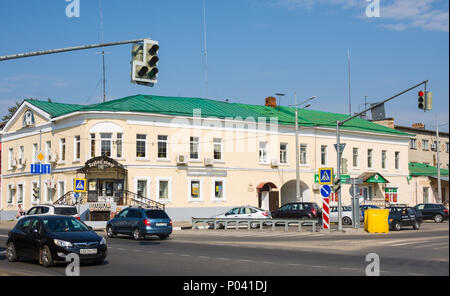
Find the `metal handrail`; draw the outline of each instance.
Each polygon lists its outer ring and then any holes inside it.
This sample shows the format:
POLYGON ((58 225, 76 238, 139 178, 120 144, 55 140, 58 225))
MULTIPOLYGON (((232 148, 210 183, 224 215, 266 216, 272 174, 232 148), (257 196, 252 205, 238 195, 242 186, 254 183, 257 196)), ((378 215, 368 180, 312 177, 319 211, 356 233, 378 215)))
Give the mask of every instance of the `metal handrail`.
POLYGON ((224 224, 224 229, 227 230, 230 223, 236 227, 236 230, 238 230, 241 224, 246 224, 248 229, 250 229, 252 224, 257 224, 262 231, 264 224, 270 224, 272 227, 272 231, 275 231, 276 224, 284 224, 286 233, 290 224, 298 224, 298 231, 301 232, 303 223, 312 223, 312 232, 316 232, 316 225, 319 225, 319 219, 273 219, 267 218, 263 219, 255 218, 196 218, 192 217, 191 220, 192 226, 195 230, 199 227, 195 225, 202 222, 206 228, 206 225, 214 224, 214 230, 218 229, 218 224, 224 224))
POLYGON ((130 205, 139 205, 144 207, 155 208, 165 210, 165 204, 157 202, 148 198, 142 196, 136 193, 127 190, 123 190, 124 194, 125 204, 129 204, 128 201, 132 202, 131 203, 130 205))
POLYGON ((66 193, 60 198, 54 202, 52 203, 55 205, 69 205, 74 206, 72 205, 82 204, 85 196, 87 194, 84 192, 78 192, 70 191, 66 193), (78 193, 80 197, 79 198, 75 198, 71 196, 74 194, 77 193, 78 193))

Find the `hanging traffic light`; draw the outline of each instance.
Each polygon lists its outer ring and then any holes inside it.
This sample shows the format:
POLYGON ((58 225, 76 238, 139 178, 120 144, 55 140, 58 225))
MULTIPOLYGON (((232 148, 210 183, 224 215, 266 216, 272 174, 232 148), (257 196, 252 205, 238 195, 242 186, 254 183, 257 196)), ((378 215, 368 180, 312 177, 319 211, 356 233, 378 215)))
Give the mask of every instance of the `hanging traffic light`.
POLYGON ((148 39, 144 39, 143 44, 134 44, 132 48, 132 73, 131 82, 144 85, 153 86, 157 81, 157 75, 159 71, 157 66, 159 59, 158 55, 159 45, 157 41, 152 40, 148 39))
POLYGON ((341 186, 341 180, 337 178, 335 180, 334 178, 333 187, 333 192, 337 193, 340 190, 341 186))
POLYGON ((33 197, 35 200, 39 199, 39 188, 37 187, 33 187, 33 197))
POLYGON ((424 110, 425 110, 425 95, 424 91, 419 91, 418 94, 418 108, 424 110))

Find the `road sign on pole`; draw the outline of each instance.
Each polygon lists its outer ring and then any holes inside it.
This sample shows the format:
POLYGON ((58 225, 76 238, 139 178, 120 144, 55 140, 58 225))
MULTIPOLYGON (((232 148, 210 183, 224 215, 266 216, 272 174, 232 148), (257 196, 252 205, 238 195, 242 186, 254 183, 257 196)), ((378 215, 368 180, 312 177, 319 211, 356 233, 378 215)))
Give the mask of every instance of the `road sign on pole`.
POLYGON ((333 168, 319 168, 319 184, 324 185, 332 185, 333 183, 333 168))
POLYGON ((332 191, 330 186, 328 185, 322 185, 321 188, 321 194, 323 198, 327 198, 331 195, 331 191, 332 191))
POLYGON ((75 178, 74 181, 74 192, 86 192, 86 179, 79 179, 75 178))
POLYGON ((329 214, 330 210, 329 205, 329 198, 327 197, 325 198, 323 198, 323 202, 322 217, 322 221, 323 229, 325 230, 329 230, 330 228, 330 223, 329 214))

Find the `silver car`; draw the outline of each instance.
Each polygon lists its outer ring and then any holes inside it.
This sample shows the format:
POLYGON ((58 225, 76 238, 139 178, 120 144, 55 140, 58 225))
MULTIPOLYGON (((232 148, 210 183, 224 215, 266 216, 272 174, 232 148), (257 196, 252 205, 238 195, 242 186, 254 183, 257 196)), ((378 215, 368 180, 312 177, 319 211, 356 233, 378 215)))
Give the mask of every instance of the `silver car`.
MULTIPOLYGON (((247 206, 242 206, 233 208, 228 211, 228 212, 211 217, 214 218, 245 218, 254 219, 252 218, 259 219, 270 219, 271 217, 270 212, 266 210, 251 206, 245 205, 247 206)), ((260 224, 255 222, 251 224, 251 227, 254 228, 258 226, 260 224)), ((225 226, 221 223, 219 223, 219 228, 223 228, 225 226)), ((210 225, 210 228, 212 228, 212 225, 210 225)))
MULTIPOLYGON (((352 223, 352 208, 349 206, 343 206, 342 209, 342 221, 343 225, 351 225, 352 223)), ((334 206, 330 207, 330 222, 333 223, 337 223, 338 221, 338 208, 337 206, 334 206)))

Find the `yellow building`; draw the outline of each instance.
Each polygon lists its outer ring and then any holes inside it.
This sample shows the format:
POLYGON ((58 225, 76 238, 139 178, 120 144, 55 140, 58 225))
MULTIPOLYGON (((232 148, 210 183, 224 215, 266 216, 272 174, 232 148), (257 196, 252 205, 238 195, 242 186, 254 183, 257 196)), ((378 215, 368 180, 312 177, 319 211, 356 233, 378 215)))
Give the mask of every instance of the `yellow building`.
MULTIPOLYGON (((249 105, 194 98, 164 97, 137 95, 94 105, 66 104, 26 99, 2 131, 2 171, 1 219, 11 218, 16 212, 19 203, 27 210, 35 204, 74 201, 74 178, 87 179, 87 192, 81 194, 82 202, 81 212, 83 220, 106 220, 112 212, 134 200, 153 201, 163 204, 174 221, 188 220, 192 217, 206 217, 223 212, 234 206, 251 205, 272 210, 288 202, 296 201, 296 176, 295 121, 293 108, 276 106, 273 98, 266 99, 266 105, 249 105), (51 174, 31 174, 31 164, 40 163, 36 156, 40 151, 46 156, 42 162, 51 166, 51 174), (41 194, 36 199, 33 188, 40 188, 41 194)), ((390 202, 413 204, 408 181, 408 152, 409 134, 357 118, 343 126, 341 142, 346 144, 343 154, 343 177, 364 177, 364 184, 360 185, 361 202, 384 204, 387 193, 397 192, 395 200, 389 194, 390 202)), ((336 167, 335 128, 336 120, 343 120, 347 115, 299 109, 299 118, 301 200, 321 203, 320 188, 317 182, 318 169, 322 167, 336 167)), ((349 185, 344 184, 342 188, 343 204, 350 204, 349 185)))

